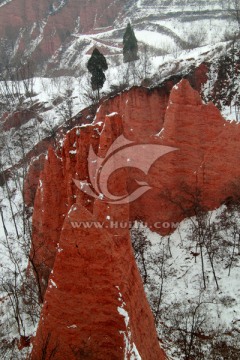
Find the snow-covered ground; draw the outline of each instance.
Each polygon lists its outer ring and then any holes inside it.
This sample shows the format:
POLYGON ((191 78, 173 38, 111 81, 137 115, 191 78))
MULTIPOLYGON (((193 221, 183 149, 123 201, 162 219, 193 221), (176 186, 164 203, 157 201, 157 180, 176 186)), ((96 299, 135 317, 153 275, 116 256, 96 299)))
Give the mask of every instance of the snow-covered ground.
POLYGON ((0 311, 0 349, 1 359, 7 360, 12 359, 25 359, 28 349, 24 349, 19 353, 17 346, 20 335, 26 337, 31 336, 35 332, 39 317, 40 311, 40 306, 38 303, 38 294, 35 280, 32 273, 28 268, 30 245, 31 238, 29 228, 31 225, 31 221, 26 221, 26 215, 24 211, 22 193, 18 186, 22 186, 21 174, 18 172, 19 178, 16 183, 14 180, 8 181, 7 187, 0 187, 0 205, 1 209, 0 230, 0 256, 1 260, 0 269, 0 300, 1 304, 0 311))
POLYGON ((0 8, 1 7, 12 1, 13 0, 2 0, 0 4, 0 8))
MULTIPOLYGON (((140 251, 137 252, 137 260, 142 276, 145 281, 145 288, 155 319, 159 335, 162 340, 169 359, 176 360, 185 359, 187 349, 190 347, 191 335, 193 333, 193 348, 189 358, 204 359, 227 359, 224 356, 214 357, 215 345, 225 341, 227 348, 235 345, 240 355, 239 341, 240 323, 240 287, 239 272, 240 262, 239 243, 234 245, 233 235, 234 231, 234 223, 239 227, 239 212, 233 213, 227 211, 224 206, 205 215, 204 224, 195 218, 187 219, 181 222, 175 232, 169 236, 162 237, 141 224, 136 224, 132 234, 133 239, 142 239, 142 257, 140 251), (216 243, 213 246, 213 234, 211 247, 203 247, 204 274, 206 283, 206 289, 204 289, 202 264, 200 250, 198 241, 202 240, 207 242, 208 237, 215 227, 216 243), (202 225, 205 239, 197 239, 195 231, 202 225), (217 284, 215 280, 207 249, 211 253, 217 284), (196 347, 203 352, 202 358, 197 356, 196 347)), ((229 359, 238 359, 237 355, 232 355, 229 359)), ((237 228, 237 238, 239 232, 237 228)))

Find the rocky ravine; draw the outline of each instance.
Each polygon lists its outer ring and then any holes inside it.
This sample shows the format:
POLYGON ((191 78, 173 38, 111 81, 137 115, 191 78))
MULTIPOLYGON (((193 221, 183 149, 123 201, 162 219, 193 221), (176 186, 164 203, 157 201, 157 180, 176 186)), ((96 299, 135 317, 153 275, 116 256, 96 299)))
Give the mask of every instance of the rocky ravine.
MULTIPOLYGON (((133 256, 128 229, 109 227, 111 221, 127 222, 137 219, 147 222, 150 229, 156 223, 181 221, 186 215, 186 208, 189 216, 193 211, 192 200, 200 191, 202 205, 210 210, 216 208, 227 198, 234 195, 240 175, 240 169, 236 165, 240 162, 239 141, 240 128, 238 124, 224 120, 219 111, 212 103, 204 104, 197 92, 191 88, 187 80, 183 80, 172 89, 169 99, 164 100, 158 89, 148 90, 135 88, 103 103, 100 108, 93 124, 72 129, 66 136, 61 153, 56 153, 50 148, 41 177, 35 199, 33 219, 33 237, 32 254, 40 279, 44 303, 36 336, 33 340, 32 359, 39 359, 42 349, 47 346, 48 359, 53 352, 57 359, 73 359, 77 356, 94 359, 121 359, 140 358, 144 360, 163 359, 165 355, 159 346, 152 315, 144 293, 142 282, 133 256), (120 169, 109 178, 109 191, 116 195, 132 193, 137 186, 135 180, 147 182, 152 188, 137 200, 127 205, 114 205, 105 203, 101 198, 95 200, 78 189, 72 179, 89 180, 87 161, 90 143, 98 157, 104 157, 110 146, 122 133, 128 139, 138 143, 150 143, 170 146, 179 149, 157 160, 152 166, 147 176, 137 169, 120 169), (105 224, 102 230, 94 226, 90 228, 72 226, 80 222, 86 223, 100 222, 105 224)), ((162 233, 172 230, 163 228, 155 229, 162 233)))

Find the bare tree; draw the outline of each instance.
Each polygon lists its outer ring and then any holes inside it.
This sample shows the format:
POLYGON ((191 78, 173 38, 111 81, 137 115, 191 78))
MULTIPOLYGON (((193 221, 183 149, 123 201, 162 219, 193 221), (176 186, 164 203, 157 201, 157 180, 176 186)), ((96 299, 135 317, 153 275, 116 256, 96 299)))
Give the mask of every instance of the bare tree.
POLYGON ((140 271, 142 275, 144 285, 145 283, 146 285, 148 278, 147 268, 146 259, 146 254, 145 254, 147 249, 150 245, 150 243, 147 238, 144 232, 141 228, 141 223, 137 223, 137 227, 133 226, 131 230, 131 234, 132 244, 135 255, 136 260, 140 268, 140 271))
POLYGON ((239 200, 229 202, 226 207, 219 216, 220 221, 224 235, 224 252, 222 257, 226 264, 226 268, 228 268, 228 276, 230 276, 232 267, 234 263, 238 261, 238 257, 240 254, 240 230, 239 226, 240 208, 240 204, 239 200))
POLYGON ((239 31, 240 33, 240 0, 228 0, 228 11, 231 17, 236 21, 238 25, 239 31))
POLYGON ((171 339, 177 347, 176 355, 180 358, 186 360, 205 360, 206 345, 204 340, 208 339, 208 336, 205 336, 207 328, 209 331, 208 316, 206 310, 206 306, 208 303, 212 304, 212 301, 204 301, 202 298, 202 292, 200 288, 198 297, 192 301, 183 300, 182 302, 176 303, 164 309, 163 314, 164 325, 162 324, 163 331, 166 337, 170 337, 171 339))
MULTIPOLYGON (((206 254, 210 263, 215 283, 218 291, 219 290, 219 286, 215 270, 215 265, 214 260, 219 245, 220 237, 218 226, 212 221, 211 216, 212 216, 204 204, 203 197, 201 189, 196 186, 195 188, 191 189, 185 184, 181 184, 181 194, 177 197, 172 198, 168 191, 166 195, 171 202, 178 206, 181 210, 184 216, 190 219, 190 224, 188 236, 195 245, 195 253, 197 254, 199 248, 200 253, 202 276, 204 288, 205 290, 207 287, 205 269, 206 254), (183 204, 188 204, 184 206, 183 204)), ((194 261, 197 261, 196 256, 194 261)))

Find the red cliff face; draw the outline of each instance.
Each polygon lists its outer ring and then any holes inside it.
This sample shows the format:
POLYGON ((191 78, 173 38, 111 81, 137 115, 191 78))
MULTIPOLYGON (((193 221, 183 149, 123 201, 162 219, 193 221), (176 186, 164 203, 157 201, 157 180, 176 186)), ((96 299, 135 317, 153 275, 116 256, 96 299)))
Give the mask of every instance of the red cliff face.
POLYGON ((45 164, 37 192, 34 206, 33 223, 33 234, 31 256, 37 272, 41 276, 39 280, 42 293, 45 291, 49 275, 53 267, 56 252, 56 248, 61 232, 63 220, 67 211, 66 196, 63 180, 63 173, 61 161, 54 153, 52 149, 50 149, 45 164), (43 208, 43 203, 47 203, 50 205, 43 208))
MULTIPOLYGON (((47 360, 55 348, 57 359, 69 359, 84 358, 104 360, 109 359, 130 359, 132 355, 140 355, 142 359, 153 359, 160 360, 165 358, 159 346, 155 330, 153 318, 146 299, 138 270, 135 263, 129 237, 126 231, 122 230, 111 232, 106 229, 98 229, 94 227, 90 229, 80 228, 74 228, 71 223, 76 222, 92 223, 100 220, 79 203, 72 206, 64 222, 53 269, 46 294, 40 321, 31 358, 38 360, 45 345, 49 334, 50 338, 47 350, 47 360)), ((127 207, 121 214, 121 221, 124 217, 128 220, 127 207)), ((108 212, 115 221, 119 217, 109 209, 108 212)))
MULTIPOLYGON (((97 115, 97 119, 93 125, 89 125, 74 129, 67 133, 60 158, 51 150, 45 165, 44 170, 40 178, 40 183, 44 186, 39 186, 35 198, 33 220, 33 244, 32 257, 41 279, 41 287, 44 294, 47 285, 48 277, 55 259, 55 254, 54 250, 57 244, 66 213, 79 197, 88 210, 93 211, 94 203, 92 198, 84 194, 77 188, 72 179, 83 180, 88 179, 88 163, 87 161, 90 145, 92 145, 94 151, 101 156, 110 146, 116 138, 126 131, 126 138, 139 139, 149 138, 150 134, 154 134, 160 130, 162 126, 168 98, 164 90, 155 90, 151 91, 147 89, 133 88, 133 89, 103 103, 97 115), (112 109, 119 112, 119 115, 107 117, 103 114, 110 114, 112 109), (146 118, 145 107, 148 107, 148 116, 146 118), (45 211, 44 208, 46 201, 49 206, 45 211), (147 123, 147 138, 144 131, 147 123), (121 118, 124 113, 125 115, 124 119, 121 118), (137 116, 134 109, 137 109, 137 116), (43 246, 44 243, 49 246, 43 246)), ((25 188, 26 199, 30 204, 31 200, 32 187, 34 188, 35 177, 28 176, 25 188)), ((113 192, 117 189, 120 194, 124 191, 121 182, 120 184, 113 178, 109 185, 113 192)), ((33 166, 29 169, 35 174, 33 166)))
MULTIPOLYGON (((54 352, 57 359, 73 359, 77 357, 103 360, 108 359, 124 359, 137 358, 159 360, 166 358, 159 345, 153 319, 143 288, 142 281, 135 262, 128 229, 108 228, 111 221, 129 223, 129 205, 119 206, 107 204, 98 199, 94 201, 80 192, 72 182, 72 175, 83 179, 87 177, 87 156, 90 142, 98 154, 104 156, 112 142, 124 131, 120 115, 113 115, 105 119, 104 126, 100 124, 79 129, 75 129, 67 135, 62 154, 62 162, 50 151, 36 196, 33 221, 34 227, 33 248, 41 250, 36 257, 37 264, 43 285, 50 272, 40 268, 41 260, 48 261, 47 268, 51 268, 50 257, 52 264, 52 269, 44 299, 43 308, 33 349, 31 359, 39 359, 42 353, 42 349, 46 348, 47 358, 54 352), (42 211, 41 205, 48 202, 49 206, 47 212, 42 211), (62 197, 62 207, 66 206, 64 219, 59 201, 62 197), (94 226, 99 222, 106 222, 104 229, 94 226), (46 243, 45 251, 39 244, 42 240, 46 243), (56 250, 53 255, 54 245, 56 250)), ((121 181, 116 184, 116 189, 121 192, 125 189, 126 174, 122 173, 121 181)))
MULTIPOLYGON (((178 222, 187 216, 194 215, 193 208, 199 200, 202 206, 209 209, 218 208, 226 198, 233 196, 234 183, 238 183, 240 169, 237 165, 240 159, 238 138, 240 130, 240 126, 235 123, 231 123, 223 119, 218 109, 211 103, 204 105, 198 93, 192 89, 186 80, 182 80, 179 84, 174 87, 171 93, 165 116, 163 127, 158 136, 154 136, 152 140, 158 143, 173 147, 178 149, 155 162, 149 171, 148 182, 153 188, 131 205, 130 213, 131 219, 138 217, 154 228, 155 223, 178 222)), ((168 232, 170 228, 164 227, 155 230, 163 233, 168 232)))
POLYGON ((129 237, 129 230, 110 226, 111 221, 123 223, 137 219, 145 222, 156 231, 163 233, 170 232, 172 229, 160 224, 179 221, 191 213, 194 200, 198 197, 204 207, 211 209, 217 207, 227 198, 233 195, 233 185, 240 177, 240 169, 237 165, 240 161, 239 141, 240 131, 239 124, 226 122, 213 104, 203 104, 198 93, 190 87, 188 81, 183 80, 172 89, 169 99, 158 90, 133 89, 103 103, 97 114, 94 124, 75 128, 67 134, 61 154, 57 157, 51 149, 42 173, 35 200, 33 220, 33 251, 44 294, 46 289, 41 317, 36 337, 33 343, 32 359, 37 360, 46 344, 49 359, 52 351, 56 352, 56 359, 72 359, 77 356, 84 358, 99 359, 129 359, 131 355, 138 352, 143 360, 164 358, 157 341, 153 320, 144 292, 143 287, 134 259, 129 237), (136 169, 119 169, 109 177, 109 191, 115 195, 122 195, 133 192, 139 184, 134 180, 147 182, 151 189, 132 203, 123 205, 110 204, 85 194, 77 188, 72 179, 89 181, 88 166, 88 157, 90 145, 100 158, 104 158, 110 146, 123 134, 127 140, 168 146, 178 149, 154 161, 147 175, 136 169))

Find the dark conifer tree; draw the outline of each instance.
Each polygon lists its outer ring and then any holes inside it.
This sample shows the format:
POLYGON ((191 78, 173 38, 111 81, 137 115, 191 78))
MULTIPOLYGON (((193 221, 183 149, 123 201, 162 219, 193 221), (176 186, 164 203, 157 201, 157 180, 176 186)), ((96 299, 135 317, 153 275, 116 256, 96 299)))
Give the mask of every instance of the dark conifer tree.
POLYGON ((123 37, 123 52, 124 62, 129 62, 134 61, 138 59, 138 53, 137 55, 138 50, 138 46, 136 37, 134 32, 132 28, 130 23, 128 23, 128 24, 123 37))
POLYGON ((102 88, 104 83, 106 79, 104 72, 108 69, 108 65, 107 64, 106 59, 102 53, 96 48, 93 51, 91 56, 87 64, 87 67, 89 71, 92 75, 91 80, 91 84, 93 91, 97 90, 98 92, 98 99, 99 97, 99 90, 102 88))

